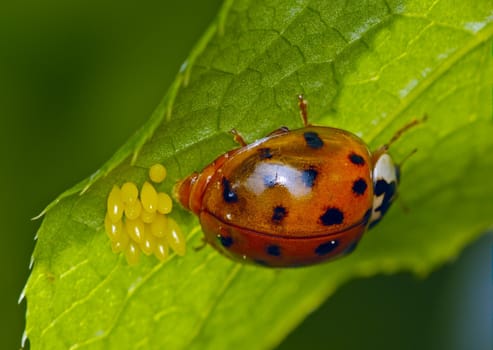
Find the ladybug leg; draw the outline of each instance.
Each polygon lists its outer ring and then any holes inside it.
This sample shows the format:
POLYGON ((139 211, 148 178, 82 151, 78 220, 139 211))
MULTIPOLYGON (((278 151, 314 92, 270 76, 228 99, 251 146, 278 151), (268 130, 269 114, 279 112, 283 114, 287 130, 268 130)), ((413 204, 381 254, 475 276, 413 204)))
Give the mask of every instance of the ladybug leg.
POLYGON ((241 135, 237 130, 233 128, 233 129, 230 130, 230 133, 233 135, 234 141, 241 145, 243 147, 247 145, 247 143, 241 135))
POLYGON ((407 214, 408 213, 410 212, 410 209, 406 202, 403 200, 402 196, 400 196, 397 194, 395 198, 399 204, 399 207, 400 205, 402 211, 407 214))
POLYGON ((202 240, 201 244, 195 247, 194 246, 194 251, 198 252, 199 251, 200 251, 205 248, 208 243, 206 238, 204 237, 202 237, 201 242, 202 240))
POLYGON ((302 120, 303 122, 304 127, 309 126, 308 120, 307 107, 308 102, 307 101, 304 97, 303 94, 299 94, 301 95, 298 95, 298 103, 302 120))

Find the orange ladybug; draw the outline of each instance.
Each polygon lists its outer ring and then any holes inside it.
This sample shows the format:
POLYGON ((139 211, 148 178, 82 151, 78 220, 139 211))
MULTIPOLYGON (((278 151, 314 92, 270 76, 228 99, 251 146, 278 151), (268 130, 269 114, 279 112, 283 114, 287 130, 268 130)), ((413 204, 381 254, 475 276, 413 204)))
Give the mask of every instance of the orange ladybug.
POLYGON ((246 143, 236 131, 232 131, 242 147, 230 151, 220 156, 199 173, 193 173, 175 186, 175 196, 184 207, 198 216, 207 242, 226 256, 240 261, 274 267, 288 267, 312 265, 348 254, 353 251, 367 228, 379 222, 394 200, 399 180, 399 167, 395 165, 387 151, 389 146, 407 129, 418 122, 414 121, 397 132, 390 142, 372 153, 364 142, 357 136, 347 131, 330 127, 308 125, 307 119, 307 102, 299 95, 299 106, 305 127, 295 130, 288 130, 285 126, 250 144, 246 143))

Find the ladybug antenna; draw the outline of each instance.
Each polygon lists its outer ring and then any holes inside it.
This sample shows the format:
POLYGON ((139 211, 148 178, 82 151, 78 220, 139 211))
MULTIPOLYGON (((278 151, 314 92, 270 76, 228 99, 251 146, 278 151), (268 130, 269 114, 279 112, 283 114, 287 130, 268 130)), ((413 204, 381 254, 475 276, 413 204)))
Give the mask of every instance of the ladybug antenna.
POLYGON ((396 195, 395 200, 396 198, 396 202, 398 202, 400 207, 403 212, 408 213, 410 212, 410 209, 406 202, 403 200, 402 196, 396 195))
POLYGON ((399 168, 401 168, 406 161, 413 155, 417 152, 417 150, 419 149, 415 148, 403 158, 398 165, 399 168))
POLYGON ((298 103, 302 120, 303 122, 304 127, 308 126, 308 120, 307 107, 308 103, 306 99, 305 100, 303 94, 299 94, 298 97, 298 103))
MULTIPOLYGON (((416 148, 415 148, 405 156, 400 162, 400 163, 395 165, 397 183, 399 184, 401 179, 401 169, 405 162, 412 156, 416 153, 418 149, 416 148)), ((399 204, 402 210, 406 213, 410 211, 408 206, 404 200, 403 200, 401 195, 400 197, 398 192, 395 198, 399 204)))
POLYGON ((399 164, 396 164, 396 174, 397 182, 400 183, 401 173, 401 169, 403 165, 410 157, 416 153, 418 149, 416 148, 415 148, 402 159, 399 164))
MULTIPOLYGON (((388 150, 392 144, 396 142, 402 135, 410 129, 424 122, 429 118, 426 114, 420 119, 415 119, 411 121, 402 127, 398 130, 397 130, 388 143, 383 146, 384 150, 388 150)), ((411 153, 412 154, 415 152, 411 153)))

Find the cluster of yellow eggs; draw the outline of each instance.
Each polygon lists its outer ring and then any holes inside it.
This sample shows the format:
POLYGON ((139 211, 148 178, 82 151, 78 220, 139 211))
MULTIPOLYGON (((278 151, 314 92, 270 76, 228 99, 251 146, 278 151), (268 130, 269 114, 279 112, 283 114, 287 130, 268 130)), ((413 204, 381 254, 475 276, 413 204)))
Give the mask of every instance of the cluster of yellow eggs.
MULTIPOLYGON (((166 215, 172 211, 172 201, 169 195, 163 192, 158 192, 150 182, 145 181, 139 192, 136 184, 132 182, 126 182, 121 187, 114 185, 107 199, 107 212, 105 218, 105 230, 110 239, 113 252, 118 253, 123 252, 129 265, 134 265, 138 263, 142 251, 146 255, 154 254, 161 261, 165 260, 168 255, 169 248, 173 249, 178 255, 184 256, 186 248, 186 241, 176 221, 166 215)), ((149 171, 149 178, 154 183, 161 183, 166 178, 166 168, 160 164, 154 164, 149 171)))

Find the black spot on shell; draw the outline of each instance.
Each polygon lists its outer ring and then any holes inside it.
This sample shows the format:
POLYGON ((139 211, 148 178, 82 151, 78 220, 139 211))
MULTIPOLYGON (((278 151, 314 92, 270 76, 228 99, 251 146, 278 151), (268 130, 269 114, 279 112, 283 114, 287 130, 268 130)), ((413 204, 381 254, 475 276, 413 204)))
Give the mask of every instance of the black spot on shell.
POLYGON ((301 179, 304 184, 308 187, 313 187, 315 183, 316 178, 318 174, 318 171, 314 169, 316 168, 311 167, 310 168, 302 171, 301 175, 301 179))
POLYGON ((320 244, 315 250, 315 253, 320 256, 326 255, 330 253, 335 249, 337 248, 339 244, 337 240, 331 240, 331 241, 324 243, 320 244))
POLYGON ((234 242, 233 238, 230 236, 224 236, 220 235, 219 238, 219 240, 222 246, 226 248, 229 248, 234 242))
POLYGON ((275 245, 269 245, 266 249, 266 251, 269 255, 278 257, 279 256, 281 255, 281 250, 279 246, 275 245))
POLYGON ((266 159, 271 159, 273 156, 271 152, 270 148, 261 148, 257 151, 259 152, 259 156, 261 160, 266 159))
POLYGON ((328 208, 322 216, 320 216, 320 220, 323 225, 328 226, 339 224, 343 223, 344 216, 343 214, 339 209, 335 208, 328 208))
POLYGON ((229 181, 228 181, 224 176, 222 180, 223 190, 223 198, 225 202, 230 203, 234 203, 238 201, 238 199, 237 195, 232 189, 229 181))
POLYGON ((320 138, 318 134, 315 132, 305 132, 304 135, 305 140, 308 146, 312 148, 317 149, 321 148, 323 146, 323 142, 320 138))
POLYGON ((365 161, 363 157, 355 153, 351 153, 349 156, 350 161, 354 164, 359 166, 363 166, 365 163, 365 161))
POLYGON ((272 221, 276 224, 280 224, 283 219, 287 214, 287 209, 282 206, 275 206, 273 210, 272 221))
POLYGON ((367 188, 367 184, 365 180, 361 178, 360 178, 353 183, 353 185, 352 189, 355 194, 359 196, 364 194, 367 188))

